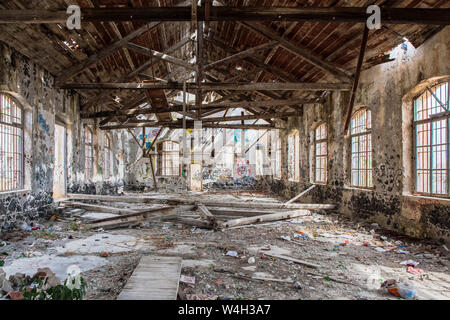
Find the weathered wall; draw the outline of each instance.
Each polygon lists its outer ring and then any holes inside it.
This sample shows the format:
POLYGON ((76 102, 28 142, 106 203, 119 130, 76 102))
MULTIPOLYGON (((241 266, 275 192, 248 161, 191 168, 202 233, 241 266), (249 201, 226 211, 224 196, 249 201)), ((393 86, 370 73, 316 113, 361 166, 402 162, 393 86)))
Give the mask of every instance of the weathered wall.
POLYGON ((424 82, 435 83, 450 75, 450 26, 446 28, 416 49, 411 45, 397 47, 392 54, 396 61, 376 66, 363 72, 356 98, 356 108, 364 106, 372 110, 372 126, 373 170, 374 188, 370 190, 357 189, 349 187, 349 163, 350 137, 344 133, 346 110, 348 105, 349 93, 334 92, 325 105, 305 105, 303 117, 288 120, 288 130, 283 131, 283 171, 282 180, 272 180, 272 189, 287 198, 295 196, 311 184, 311 168, 313 149, 313 130, 318 123, 326 121, 328 126, 328 184, 320 185, 302 200, 338 204, 341 212, 354 217, 377 222, 386 227, 416 237, 428 237, 443 241, 450 241, 450 230, 449 199, 431 199, 412 195, 412 129, 412 99, 418 92, 424 82), (286 136, 291 129, 298 129, 300 133, 301 147, 301 179, 299 183, 287 181, 286 136))
POLYGON ((58 90, 54 88, 54 78, 46 70, 30 61, 15 50, 0 42, 0 91, 10 95, 20 102, 25 111, 24 115, 25 129, 25 175, 24 190, 12 192, 4 192, 0 194, 0 230, 7 230, 13 227, 17 222, 30 220, 46 214, 47 209, 51 209, 52 199, 54 155, 54 139, 55 113, 59 114, 63 118, 75 118, 74 114, 78 111, 78 96, 66 90, 58 90))

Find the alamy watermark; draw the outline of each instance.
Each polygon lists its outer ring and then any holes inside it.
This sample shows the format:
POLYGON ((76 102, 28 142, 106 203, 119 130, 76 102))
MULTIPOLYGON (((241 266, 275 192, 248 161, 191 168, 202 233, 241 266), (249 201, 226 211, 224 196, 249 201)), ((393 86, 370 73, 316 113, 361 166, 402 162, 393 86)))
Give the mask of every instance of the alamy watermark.
POLYGON ((371 14, 368 19, 366 23, 367 27, 369 30, 376 29, 381 29, 381 10, 379 6, 375 5, 372 5, 367 8, 366 12, 367 14, 371 14))
POLYGON ((67 14, 69 14, 69 16, 66 22, 67 27, 70 31, 75 29, 80 30, 81 28, 81 8, 76 5, 72 5, 67 8, 67 14))
MULTIPOLYGON (((66 11, 69 16, 66 22, 67 28, 70 30, 78 29, 77 30, 81 29, 81 8, 76 5, 70 5, 66 11)), ((371 5, 367 8, 366 13, 370 15, 367 20, 366 24, 369 30, 377 29, 381 29, 381 8, 377 5, 371 5)))

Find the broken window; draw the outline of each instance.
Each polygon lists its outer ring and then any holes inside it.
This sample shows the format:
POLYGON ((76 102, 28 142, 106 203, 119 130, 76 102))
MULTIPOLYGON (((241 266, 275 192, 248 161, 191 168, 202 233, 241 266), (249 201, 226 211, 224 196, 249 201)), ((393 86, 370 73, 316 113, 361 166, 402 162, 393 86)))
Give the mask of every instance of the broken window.
POLYGON ((23 111, 21 106, 16 103, 7 95, 0 94, 0 191, 9 191, 21 189, 23 188, 23 178, 24 174, 23 167, 23 111))
POLYGON ((325 122, 316 128, 315 133, 315 182, 322 183, 327 183, 327 127, 325 122))
POLYGON ((85 178, 87 181, 92 180, 93 176, 93 164, 94 160, 93 155, 93 139, 92 132, 90 128, 86 126, 85 129, 85 178))
POLYGON ((440 195, 449 195, 449 126, 450 116, 448 111, 449 105, 449 83, 446 82, 427 89, 423 94, 414 100, 414 119, 415 141, 416 171, 416 192, 420 193, 440 195))
POLYGON ((300 145, 299 140, 299 133, 296 131, 295 133, 288 136, 288 179, 291 181, 299 182, 300 172, 300 159, 299 161, 300 156, 299 149, 300 145))
POLYGON ((179 152, 180 150, 178 142, 170 141, 164 141, 159 144, 158 153, 159 162, 158 166, 159 170, 159 174, 163 176, 178 176, 180 173, 180 169, 179 152))
POLYGON ((371 123, 371 111, 367 109, 359 109, 353 116, 351 120, 351 185, 357 187, 362 187, 369 188, 373 187, 372 166, 372 146, 371 123))
POLYGON ((110 135, 106 133, 105 137, 104 152, 105 152, 104 159, 104 178, 107 179, 111 177, 112 175, 112 140, 110 135))

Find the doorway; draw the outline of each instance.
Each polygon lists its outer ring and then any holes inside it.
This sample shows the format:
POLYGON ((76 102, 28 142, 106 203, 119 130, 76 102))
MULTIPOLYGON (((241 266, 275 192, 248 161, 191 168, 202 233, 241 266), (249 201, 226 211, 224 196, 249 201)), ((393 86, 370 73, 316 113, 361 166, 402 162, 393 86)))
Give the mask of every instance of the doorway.
POLYGON ((66 129, 64 125, 55 124, 55 135, 54 162, 55 160, 54 168, 53 191, 53 195, 54 199, 63 198, 66 194, 66 129))

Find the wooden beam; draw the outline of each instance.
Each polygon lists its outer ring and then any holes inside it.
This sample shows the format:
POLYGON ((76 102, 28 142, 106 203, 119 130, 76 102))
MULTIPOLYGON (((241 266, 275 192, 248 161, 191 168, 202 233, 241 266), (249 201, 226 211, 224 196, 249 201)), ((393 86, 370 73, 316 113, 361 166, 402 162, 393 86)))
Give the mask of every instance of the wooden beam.
POLYGON ((212 225, 214 225, 216 220, 216 218, 208 209, 204 204, 200 203, 198 203, 197 206, 198 210, 203 217, 212 225))
MULTIPOLYGON (((267 83, 241 83, 202 83, 200 89, 197 84, 189 83, 187 84, 187 88, 193 90, 201 89, 207 91, 227 90, 238 91, 255 91, 262 90, 285 91, 309 90, 314 91, 326 90, 333 91, 349 91, 351 88, 351 84, 343 83, 307 83, 303 82, 295 83, 275 83, 271 82, 267 83)), ((65 89, 92 90, 116 90, 120 89, 125 90, 146 90, 150 89, 165 90, 182 90, 182 83, 106 83, 68 83, 59 87, 65 89)))
MULTIPOLYGON (((213 6, 208 9, 208 21, 296 21, 354 23, 365 23, 370 15, 366 11, 367 7, 244 7, 213 6)), ((121 22, 192 21, 191 7, 151 7, 129 8, 82 8, 81 13, 82 22, 121 22)), ((449 24, 450 9, 446 8, 439 9, 435 8, 428 9, 416 8, 381 8, 381 24, 410 24, 445 25, 449 24)), ((56 11, 42 10, 2 10, 0 12, 0 24, 11 23, 31 24, 54 23, 65 24, 69 16, 65 10, 56 11)), ((202 21, 206 20, 205 7, 198 7, 196 20, 202 21)))
MULTIPOLYGON (((170 196, 166 197, 156 196, 133 196, 101 195, 73 194, 67 194, 67 197, 72 200, 88 200, 92 201, 115 202, 138 203, 166 203, 176 205, 195 205, 198 200, 191 198, 181 198, 178 196, 170 196)), ((238 208, 247 209, 251 208, 258 209, 265 209, 269 210, 276 209, 295 209, 318 210, 332 210, 336 209, 336 205, 330 204, 309 204, 295 203, 289 204, 259 201, 248 202, 248 201, 235 202, 229 201, 225 202, 202 200, 203 204, 208 207, 215 207, 238 208)))
POLYGON ((279 99, 275 100, 255 101, 228 102, 214 102, 207 104, 203 105, 204 108, 212 107, 221 108, 226 108, 249 107, 260 107, 283 106, 295 105, 310 104, 317 104, 316 100, 312 99, 279 99))
POLYGON ((235 54, 214 62, 209 64, 205 66, 205 70, 208 70, 213 68, 217 66, 222 66, 230 63, 244 58, 248 56, 251 56, 261 51, 267 50, 272 48, 278 45, 278 41, 270 41, 270 42, 257 46, 241 52, 235 54))
MULTIPOLYGON (((159 63, 159 61, 154 61, 153 59, 149 59, 143 64, 134 70, 122 76, 117 82, 121 83, 122 82, 130 81, 141 73, 159 63)), ((91 106, 98 103, 102 99, 106 98, 110 93, 108 91, 104 91, 97 96, 90 98, 87 102, 83 104, 83 109, 89 108, 91 106)), ((168 49, 163 52, 166 54, 170 54, 178 50, 184 46, 191 41, 190 37, 185 37, 180 41, 175 44, 168 49)))
POLYGON ((311 187, 304 191, 299 194, 293 198, 286 202, 286 204, 290 204, 294 202, 312 190, 318 186, 316 185, 312 185, 311 187))
MULTIPOLYGON (((141 122, 128 123, 116 125, 100 126, 100 130, 112 130, 127 129, 147 127, 165 127, 173 129, 183 129, 182 123, 174 122, 175 123, 161 122, 145 121, 141 122)), ((217 124, 213 124, 205 123, 202 128, 213 128, 236 129, 258 130, 277 129, 281 129, 275 127, 271 125, 243 125, 239 124, 235 125, 217 124)), ((194 129, 194 124, 192 123, 188 123, 186 128, 194 129)))
POLYGON ((334 76, 338 79, 345 82, 349 82, 353 79, 348 75, 342 70, 337 66, 330 62, 324 60, 319 57, 314 53, 308 49, 293 42, 277 34, 274 30, 259 23, 247 23, 243 22, 242 24, 252 30, 272 40, 278 41, 282 47, 283 46, 286 49, 317 67, 329 73, 334 76))
POLYGON ((297 112, 291 112, 287 113, 272 113, 262 114, 244 115, 238 116, 218 117, 206 118, 202 118, 202 122, 204 123, 209 122, 217 122, 236 121, 240 120, 271 119, 279 118, 294 117, 298 117, 301 115, 297 112))
POLYGON ((82 72, 91 66, 95 64, 104 58, 112 54, 121 48, 126 46, 128 42, 138 37, 156 27, 160 24, 156 22, 152 22, 152 23, 145 25, 134 31, 125 37, 117 41, 103 49, 99 52, 90 56, 85 60, 63 71, 56 76, 56 85, 61 84, 65 82, 70 78, 82 72))
POLYGON ((241 218, 217 223, 218 227, 223 228, 227 228, 244 225, 265 222, 289 219, 301 216, 310 216, 311 212, 307 210, 298 210, 296 211, 290 211, 271 214, 262 215, 258 216, 241 218))
POLYGON ((353 111, 354 104, 356 96, 356 92, 358 87, 361 71, 368 39, 369 30, 366 25, 364 28, 362 41, 361 42, 361 47, 358 61, 354 80, 349 104, 348 109, 345 125, 345 131, 346 133, 350 124, 351 118, 353 111))
MULTIPOLYGON (((275 66, 265 63, 264 59, 260 57, 255 55, 256 56, 249 56, 244 58, 244 62, 245 61, 253 65, 258 68, 260 68, 265 71, 270 73, 280 79, 289 82, 294 82, 298 79, 293 75, 288 73, 284 70, 275 66)), ((237 50, 231 47, 224 42, 215 37, 216 38, 204 38, 215 46, 223 50, 232 54, 237 54, 238 52, 237 50)))
POLYGON ((190 70, 196 71, 197 69, 195 65, 190 64, 190 63, 161 52, 143 47, 139 45, 129 42, 126 46, 127 48, 142 54, 145 55, 153 57, 158 59, 164 61, 183 67, 190 70))

